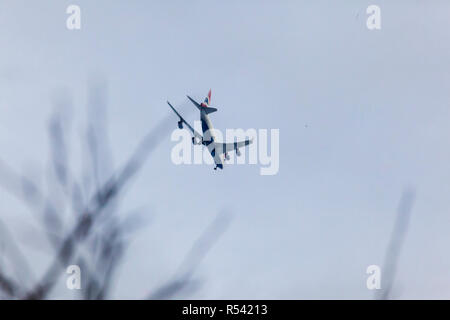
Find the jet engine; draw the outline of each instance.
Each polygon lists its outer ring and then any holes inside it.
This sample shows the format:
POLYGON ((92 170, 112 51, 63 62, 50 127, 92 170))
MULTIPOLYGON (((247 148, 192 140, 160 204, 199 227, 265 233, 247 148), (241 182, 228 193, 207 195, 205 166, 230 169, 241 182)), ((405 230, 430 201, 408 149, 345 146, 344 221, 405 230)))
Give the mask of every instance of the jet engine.
POLYGON ((192 137, 192 144, 195 145, 201 145, 203 142, 201 138, 199 139, 198 139, 194 137, 192 137))
POLYGON ((178 127, 179 129, 183 129, 183 122, 182 121, 178 121, 178 127))
POLYGON ((228 160, 226 161, 230 160, 230 157, 228 153, 224 153, 226 154, 224 155, 226 160, 228 160))

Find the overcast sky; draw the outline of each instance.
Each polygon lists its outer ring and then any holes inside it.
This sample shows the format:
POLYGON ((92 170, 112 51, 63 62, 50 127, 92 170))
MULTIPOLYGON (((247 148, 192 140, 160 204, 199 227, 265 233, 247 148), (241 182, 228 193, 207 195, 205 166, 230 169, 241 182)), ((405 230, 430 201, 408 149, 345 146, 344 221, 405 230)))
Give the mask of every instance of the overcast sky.
MULTIPOLYGON (((63 92, 73 101, 72 118, 73 163, 76 167, 83 156, 77 146, 85 124, 88 87, 97 78, 106 82, 109 136, 116 165, 124 164, 142 137, 166 116, 173 116, 173 130, 178 122, 165 103, 170 99, 191 122, 199 115, 186 98, 187 93, 200 101, 212 87, 212 104, 220 110, 209 117, 217 129, 235 128, 280 129, 280 166, 277 176, 260 176, 259 165, 226 166, 223 171, 214 171, 212 165, 174 165, 169 156, 174 144, 167 135, 128 189, 122 212, 143 206, 147 208, 152 222, 134 236, 115 287, 115 298, 141 298, 173 275, 186 252, 219 211, 225 208, 234 214, 229 228, 199 266, 195 276, 205 284, 190 298, 207 299, 270 299, 372 298, 374 293, 366 288, 367 265, 382 265, 400 197, 405 188, 414 187, 416 194, 410 225, 399 261, 395 290, 401 298, 450 298, 449 212, 450 176, 450 109, 448 93, 450 88, 450 2, 444 1, 310 1, 176 1, 1 0, 0 11, 0 158, 19 171, 37 175, 47 169, 48 155, 47 126, 55 98, 63 92), (69 31, 66 27, 66 7, 72 3, 81 6, 81 30, 69 31), (368 30, 366 8, 373 3, 381 7, 381 30, 368 30)), ((30 242, 25 232, 30 215, 15 199, 0 191, 0 212, 19 241, 30 242)), ((46 266, 46 256, 27 248, 38 273, 46 266)), ((62 284, 57 294, 67 297, 62 284)))

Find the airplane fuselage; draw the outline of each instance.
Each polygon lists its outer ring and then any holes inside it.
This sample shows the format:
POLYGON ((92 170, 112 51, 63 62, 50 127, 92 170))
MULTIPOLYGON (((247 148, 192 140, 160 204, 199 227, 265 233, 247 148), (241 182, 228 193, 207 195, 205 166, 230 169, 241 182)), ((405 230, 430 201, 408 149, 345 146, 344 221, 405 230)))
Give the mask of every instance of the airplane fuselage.
POLYGON ((203 143, 207 148, 213 158, 217 168, 223 169, 223 165, 224 161, 222 154, 216 154, 215 150, 216 148, 214 132, 213 126, 205 110, 200 110, 200 118, 202 127, 203 137, 203 143))

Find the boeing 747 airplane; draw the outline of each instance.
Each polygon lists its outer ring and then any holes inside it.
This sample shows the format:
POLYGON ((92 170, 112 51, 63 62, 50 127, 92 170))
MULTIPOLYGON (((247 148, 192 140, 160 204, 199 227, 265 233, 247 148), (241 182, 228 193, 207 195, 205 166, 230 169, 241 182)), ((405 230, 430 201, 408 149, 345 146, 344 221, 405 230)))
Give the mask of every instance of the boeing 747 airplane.
POLYGON ((216 167, 215 165, 214 171, 218 168, 223 169, 224 161, 230 159, 228 152, 236 151, 237 156, 241 155, 239 148, 243 147, 252 143, 254 140, 247 140, 229 143, 217 142, 214 135, 213 127, 208 115, 218 110, 210 106, 211 100, 211 89, 204 101, 200 104, 189 96, 186 97, 199 109, 203 135, 197 132, 177 111, 170 103, 168 100, 167 103, 179 118, 178 125, 179 129, 183 129, 183 124, 185 124, 193 134, 192 141, 193 145, 203 145, 207 147, 214 160, 216 167))

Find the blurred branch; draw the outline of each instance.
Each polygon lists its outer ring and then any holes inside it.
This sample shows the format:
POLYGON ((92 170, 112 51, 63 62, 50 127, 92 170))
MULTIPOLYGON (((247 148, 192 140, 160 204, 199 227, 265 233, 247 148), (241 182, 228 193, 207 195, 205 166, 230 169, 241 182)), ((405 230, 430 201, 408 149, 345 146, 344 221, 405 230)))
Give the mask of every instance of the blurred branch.
POLYGON ((397 211, 397 215, 390 241, 387 250, 383 269, 382 284, 383 282, 382 289, 376 292, 376 298, 385 300, 391 298, 392 289, 395 279, 398 262, 409 225, 410 218, 413 204, 415 197, 415 191, 411 189, 409 190, 405 190, 402 195, 400 201, 397 211))
MULTIPOLYGON (((51 244, 57 247, 58 243, 58 240, 54 233, 59 228, 56 228, 60 223, 58 216, 58 210, 53 206, 52 202, 48 199, 34 182, 26 177, 17 173, 0 159, 0 185, 3 189, 16 198, 26 204, 29 209, 32 213, 38 213, 39 217, 46 227, 47 230, 46 234, 51 244)), ((37 217, 33 214, 31 214, 33 218, 37 217)))
MULTIPOLYGON (((41 278, 30 286, 22 283, 24 278, 20 273, 15 275, 19 282, 5 274, 3 267, 0 271, 0 297, 35 299, 43 299, 48 298, 58 279, 64 274, 63 270, 73 261, 77 261, 82 270, 86 281, 82 293, 84 299, 105 299, 111 294, 113 281, 128 244, 127 234, 142 226, 142 222, 136 214, 129 214, 123 219, 118 219, 115 214, 120 198, 124 193, 126 185, 136 176, 159 143, 164 140, 172 127, 173 116, 169 116, 157 124, 140 142, 125 164, 117 171, 113 170, 112 154, 107 137, 106 122, 106 105, 102 86, 91 87, 88 104, 90 113, 86 138, 87 146, 88 166, 84 167, 86 176, 77 181, 72 173, 69 164, 68 124, 66 120, 72 118, 64 113, 70 105, 70 100, 60 100, 48 124, 48 129, 50 144, 50 170, 47 178, 48 190, 42 191, 38 184, 23 175, 18 174, 0 160, 0 186, 26 204, 43 225, 48 239, 56 251, 41 278), (73 210, 75 220, 70 230, 64 228, 62 215, 67 209, 73 210)), ((200 262, 228 225, 228 216, 218 215, 193 246, 181 265, 174 279, 155 293, 156 297, 170 296, 192 284, 191 277, 200 262)), ((25 273, 31 274, 27 263, 15 241, 10 236, 8 240, 9 255, 14 271, 20 271, 20 267, 28 269, 25 273)), ((0 235, 9 236, 5 225, 0 235)))
POLYGON ((207 254, 208 252, 228 228, 230 222, 231 216, 224 212, 220 212, 212 222, 195 242, 187 255, 180 265, 172 280, 163 285, 148 296, 148 299, 169 299, 187 287, 192 282, 191 279, 198 266, 207 254))
POLYGON ((72 257, 75 251, 75 244, 84 240, 91 229, 94 222, 101 214, 104 208, 116 198, 123 189, 126 183, 130 181, 141 168, 149 155, 163 139, 168 133, 168 129, 172 121, 172 117, 167 117, 156 126, 141 142, 123 168, 117 175, 113 175, 96 193, 92 198, 90 206, 86 208, 73 229, 65 239, 56 257, 47 270, 39 283, 25 295, 25 299, 44 299, 48 294, 56 281, 60 275, 60 268, 65 266, 72 257))
POLYGON ((107 132, 106 86, 104 82, 93 84, 90 87, 88 95, 88 125, 86 135, 87 145, 91 162, 92 174, 94 178, 96 189, 99 189, 101 186, 113 171, 114 164, 113 157, 107 132))
POLYGON ((18 286, 10 279, 8 278, 0 272, 0 289, 8 296, 12 298, 16 297, 17 291, 18 286))
POLYGON ((3 272, 5 271, 0 269, 0 287, 4 292, 12 297, 16 297, 19 292, 21 287, 23 287, 23 283, 27 281, 27 279, 33 278, 33 274, 26 259, 22 253, 20 249, 16 244, 11 234, 4 223, 0 219, 0 234, 1 236, 0 240, 2 244, 7 243, 8 245, 10 261, 14 266, 14 270, 17 274, 17 278, 21 279, 21 284, 20 282, 16 282, 11 278, 7 277, 3 272))

